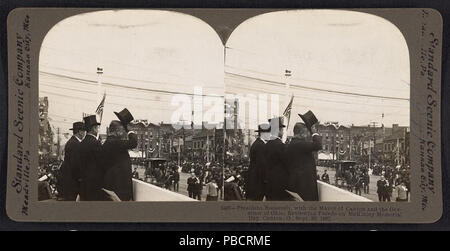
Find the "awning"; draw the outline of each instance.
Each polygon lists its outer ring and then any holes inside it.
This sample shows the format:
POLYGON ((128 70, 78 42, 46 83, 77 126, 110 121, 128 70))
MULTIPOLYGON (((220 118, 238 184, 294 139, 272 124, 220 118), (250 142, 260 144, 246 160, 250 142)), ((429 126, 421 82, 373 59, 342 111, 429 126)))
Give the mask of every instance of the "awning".
POLYGON ((330 153, 319 153, 318 155, 318 159, 321 160, 332 160, 333 158, 332 154, 330 153))
POLYGON ((131 158, 139 158, 143 157, 142 152, 143 151, 129 151, 129 154, 131 158))

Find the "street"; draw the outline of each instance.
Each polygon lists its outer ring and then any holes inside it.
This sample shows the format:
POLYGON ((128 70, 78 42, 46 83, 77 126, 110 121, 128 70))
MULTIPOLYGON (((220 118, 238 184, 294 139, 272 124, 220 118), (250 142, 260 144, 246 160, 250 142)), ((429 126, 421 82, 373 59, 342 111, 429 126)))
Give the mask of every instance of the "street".
MULTIPOLYGON (((364 194, 364 192, 362 188, 361 195, 362 196, 373 201, 378 202, 377 186, 377 182, 380 178, 380 176, 376 175, 370 175, 369 194, 364 194)), ((335 172, 334 168, 330 168, 319 166, 317 166, 318 173, 320 177, 321 177, 324 172, 325 169, 329 175, 330 179, 330 183, 331 185, 335 185, 335 172)))
MULTIPOLYGON (((182 194, 186 196, 189 196, 187 189, 187 179, 189 178, 190 174, 181 172, 179 173, 180 175, 179 188, 177 193, 182 194)), ((145 168, 142 166, 138 166, 137 169, 138 175, 139 173, 139 178, 142 179, 145 177, 145 168)), ((206 201, 206 192, 204 186, 203 188, 201 198, 202 201, 206 201)), ((136 166, 137 165, 133 165, 133 170, 136 166)), ((173 191, 173 187, 172 186, 170 190, 173 191)))
MULTIPOLYGON (((373 201, 378 202, 377 187, 377 182, 381 177, 377 175, 371 175, 370 177, 369 194, 364 194, 363 189, 361 195, 362 196, 373 201)), ((180 172, 180 176, 179 187, 178 193, 188 196, 187 185, 187 180, 191 174, 187 173, 180 172)), ((335 185, 335 171, 333 168, 329 168, 320 166, 317 166, 319 176, 323 175, 325 169, 329 175, 331 185, 335 185)), ((141 180, 145 177, 145 170, 143 166, 138 166, 137 171, 141 180)), ((204 188, 202 191, 202 201, 206 201, 206 192, 204 188)), ((391 197, 391 201, 395 201, 395 196, 391 197)), ((133 165, 133 169, 137 166, 133 165)), ((173 187, 171 187, 171 191, 173 191, 173 187)))

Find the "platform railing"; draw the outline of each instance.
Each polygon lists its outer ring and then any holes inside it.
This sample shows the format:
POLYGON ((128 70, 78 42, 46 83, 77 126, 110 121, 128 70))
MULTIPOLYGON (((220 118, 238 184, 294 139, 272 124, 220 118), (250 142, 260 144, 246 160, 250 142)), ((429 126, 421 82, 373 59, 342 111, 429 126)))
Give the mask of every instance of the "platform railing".
POLYGON ((145 182, 137 179, 133 179, 133 196, 135 201, 198 201, 187 196, 177 193, 171 191, 145 182))
POLYGON ((348 191, 329 184, 321 181, 318 181, 319 200, 323 202, 371 202, 371 200, 348 191))
MULTIPOLYGON (((135 201, 198 201, 196 200, 184 195, 165 189, 159 187, 142 181, 141 180, 133 179, 133 187, 134 197, 135 201)), ((320 181, 318 181, 319 200, 323 202, 369 202, 372 201, 368 199, 337 187, 320 181)))

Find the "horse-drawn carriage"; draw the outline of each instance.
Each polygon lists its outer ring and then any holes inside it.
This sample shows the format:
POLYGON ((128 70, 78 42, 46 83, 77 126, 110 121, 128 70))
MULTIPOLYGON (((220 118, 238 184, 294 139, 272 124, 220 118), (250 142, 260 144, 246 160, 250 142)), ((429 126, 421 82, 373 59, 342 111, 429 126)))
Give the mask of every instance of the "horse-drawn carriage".
POLYGON ((355 168, 356 162, 351 160, 339 160, 334 163, 335 171, 336 169, 335 180, 335 185, 338 187, 346 187, 349 183, 351 178, 355 173, 355 168))
POLYGON ((144 160, 145 173, 144 174, 144 180, 147 182, 160 187, 164 187, 165 182, 166 180, 166 176, 168 172, 168 161, 166 158, 156 157, 151 157, 153 158, 148 158, 144 160))

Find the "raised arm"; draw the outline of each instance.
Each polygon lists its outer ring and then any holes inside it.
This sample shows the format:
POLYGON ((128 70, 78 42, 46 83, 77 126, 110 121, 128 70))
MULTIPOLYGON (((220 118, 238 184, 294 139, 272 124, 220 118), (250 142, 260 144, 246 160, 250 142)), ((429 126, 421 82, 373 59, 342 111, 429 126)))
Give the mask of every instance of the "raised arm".
POLYGON ((309 152, 317 151, 322 149, 322 137, 318 134, 316 133, 312 135, 312 142, 302 141, 294 143, 298 148, 298 149, 302 149, 302 151, 309 152))
POLYGON ((118 140, 114 142, 115 146, 121 149, 132 149, 136 148, 138 143, 137 140, 137 136, 134 131, 129 131, 128 134, 128 140, 118 140))

